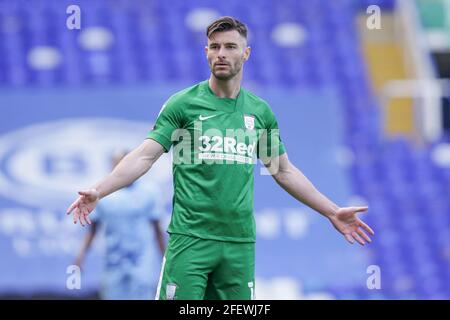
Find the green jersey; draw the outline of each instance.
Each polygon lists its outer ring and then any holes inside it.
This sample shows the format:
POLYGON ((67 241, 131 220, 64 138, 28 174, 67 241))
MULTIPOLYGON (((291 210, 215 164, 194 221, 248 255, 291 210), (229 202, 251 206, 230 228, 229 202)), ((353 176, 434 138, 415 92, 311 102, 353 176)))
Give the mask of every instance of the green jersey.
POLYGON ((254 242, 256 237, 253 204, 254 183, 253 170, 257 157, 271 157, 283 154, 285 150, 278 133, 278 125, 275 117, 267 102, 241 88, 236 99, 220 98, 213 93, 206 80, 196 85, 181 91, 171 96, 161 109, 155 124, 148 136, 162 145, 167 153, 173 144, 173 177, 174 189, 172 218, 168 229, 169 233, 182 234, 207 239, 240 242, 254 242))

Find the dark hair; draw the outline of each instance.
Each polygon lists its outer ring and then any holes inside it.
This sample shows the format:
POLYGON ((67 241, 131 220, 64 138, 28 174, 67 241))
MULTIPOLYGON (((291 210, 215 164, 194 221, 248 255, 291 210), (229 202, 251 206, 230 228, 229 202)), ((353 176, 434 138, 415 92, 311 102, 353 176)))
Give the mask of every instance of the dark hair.
POLYGON ((225 16, 219 18, 213 22, 207 27, 206 34, 209 39, 213 33, 216 32, 220 32, 234 30, 238 31, 240 35, 247 39, 247 28, 245 24, 234 18, 229 16, 225 16))

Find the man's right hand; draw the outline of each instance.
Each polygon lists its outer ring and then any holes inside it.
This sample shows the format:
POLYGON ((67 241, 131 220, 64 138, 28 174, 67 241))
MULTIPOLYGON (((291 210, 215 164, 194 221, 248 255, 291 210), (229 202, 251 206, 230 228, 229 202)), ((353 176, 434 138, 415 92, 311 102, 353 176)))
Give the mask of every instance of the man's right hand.
POLYGON ((76 225, 78 219, 83 227, 86 224, 92 224, 88 216, 95 208, 100 198, 99 192, 95 189, 86 190, 80 191, 77 193, 80 195, 76 201, 69 207, 66 213, 67 213, 68 215, 74 211, 73 220, 76 225))

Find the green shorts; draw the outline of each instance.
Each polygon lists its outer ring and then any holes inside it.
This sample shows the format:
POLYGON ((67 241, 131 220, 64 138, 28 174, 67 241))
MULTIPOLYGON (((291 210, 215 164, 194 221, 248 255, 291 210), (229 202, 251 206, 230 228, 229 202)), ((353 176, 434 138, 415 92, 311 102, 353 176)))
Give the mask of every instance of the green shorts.
POLYGON ((255 286, 254 281, 255 257, 255 243, 243 243, 209 240, 177 234, 172 234, 170 238, 163 262, 156 296, 156 300, 200 300, 204 299, 211 300, 250 300, 254 299, 255 286))

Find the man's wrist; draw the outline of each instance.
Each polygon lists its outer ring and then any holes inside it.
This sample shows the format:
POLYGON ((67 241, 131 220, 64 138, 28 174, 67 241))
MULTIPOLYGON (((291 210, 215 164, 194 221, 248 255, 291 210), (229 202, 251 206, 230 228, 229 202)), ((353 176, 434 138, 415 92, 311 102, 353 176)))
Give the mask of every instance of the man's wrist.
POLYGON ((98 197, 99 200, 103 198, 104 196, 104 194, 103 194, 101 189, 100 186, 96 185, 98 186, 91 187, 90 190, 92 190, 92 191, 97 193, 98 197))
POLYGON ((336 205, 332 205, 332 206, 325 215, 327 218, 331 219, 336 216, 336 215, 339 210, 341 208, 336 205))

